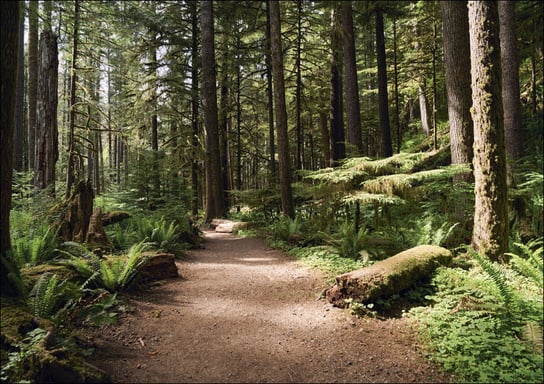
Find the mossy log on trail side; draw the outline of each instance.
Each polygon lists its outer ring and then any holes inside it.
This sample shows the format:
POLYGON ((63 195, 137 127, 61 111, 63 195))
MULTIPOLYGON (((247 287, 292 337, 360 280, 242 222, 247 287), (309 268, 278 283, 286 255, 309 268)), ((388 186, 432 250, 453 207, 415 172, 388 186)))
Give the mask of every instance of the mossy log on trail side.
POLYGON ((110 212, 106 212, 102 214, 102 218, 101 218, 103 226, 107 226, 124 220, 131 217, 131 214, 127 212, 123 211, 114 211, 110 212))
POLYGON ((438 266, 445 265, 451 261, 452 256, 450 251, 442 247, 427 245, 422 245, 407 250, 367 267, 337 276, 335 285, 326 291, 327 301, 338 307, 343 308, 347 306, 346 299, 351 299, 355 302, 362 303, 368 303, 397 294, 413 286, 424 278, 429 276, 438 266))

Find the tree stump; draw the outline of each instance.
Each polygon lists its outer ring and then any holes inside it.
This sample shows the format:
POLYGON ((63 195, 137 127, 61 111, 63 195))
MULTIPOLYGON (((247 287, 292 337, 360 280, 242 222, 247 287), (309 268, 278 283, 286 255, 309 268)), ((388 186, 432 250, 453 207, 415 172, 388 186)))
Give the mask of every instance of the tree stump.
POLYGON ((83 243, 86 239, 89 223, 93 210, 93 201, 94 195, 91 182, 80 181, 76 186, 69 200, 67 201, 64 216, 60 225, 62 238, 66 241, 74 241, 83 243))
POLYGON ((106 248, 112 249, 113 247, 106 234, 104 230, 103 225, 102 217, 103 217, 101 208, 96 208, 90 218, 88 230, 86 236, 86 242, 92 245, 93 247, 98 246, 102 246, 106 248))
POLYGON ((359 303, 368 303, 397 294, 413 286, 424 278, 430 276, 438 266, 448 264, 451 260, 452 256, 450 251, 442 247, 427 245, 421 245, 402 252, 387 259, 377 262, 371 266, 337 276, 335 285, 326 291, 327 301, 338 307, 343 308, 347 306, 346 299, 350 298, 359 303))
POLYGON ((158 253, 156 254, 147 252, 141 255, 148 257, 148 261, 143 265, 139 271, 139 273, 143 279, 149 281, 160 280, 167 278, 178 277, 178 272, 174 255, 169 253, 158 253))

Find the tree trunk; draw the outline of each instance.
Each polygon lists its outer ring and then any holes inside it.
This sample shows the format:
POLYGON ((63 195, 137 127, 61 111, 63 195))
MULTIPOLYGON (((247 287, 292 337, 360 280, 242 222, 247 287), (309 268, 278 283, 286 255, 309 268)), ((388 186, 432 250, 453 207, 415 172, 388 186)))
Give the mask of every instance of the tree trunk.
POLYGON ((0 153, 0 165, 2 170, 0 174, 0 254, 2 258, 0 273, 2 295, 15 295, 17 291, 16 286, 8 277, 9 271, 4 262, 4 257, 9 264, 12 260, 8 253, 11 248, 10 233, 10 225, 9 221, 11 206, 13 151, 13 136, 15 120, 15 108, 17 81, 20 2, 2 2, 0 6, 1 13, 0 26, 1 35, 0 70, 2 77, 1 95, 2 105, 0 113, 0 139, 2 146, 0 153))
POLYGON ((323 167, 331 167, 330 141, 330 137, 327 122, 327 114, 324 112, 319 112, 319 120, 320 128, 322 143, 321 148, 322 146, 323 162, 323 167))
MULTIPOLYGON (((418 95, 420 114, 422 129, 423 133, 427 136, 430 135, 431 130, 430 125, 428 109, 428 102, 425 89, 425 85, 420 83, 418 86, 418 95)), ((423 82, 426 80, 422 79, 419 81, 423 82)))
POLYGON ((500 29, 501 64, 502 70, 502 99, 504 115, 504 121, 505 141, 508 164, 511 171, 513 163, 521 157, 522 151, 522 140, 520 87, 519 78, 519 64, 515 23, 515 2, 502 0, 498 2, 500 29))
POLYGON ((472 113, 474 125, 474 150, 475 206, 472 245, 476 251, 487 256, 492 260, 501 260, 508 247, 508 216, 505 149, 501 89, 501 75, 499 41, 499 24, 497 3, 493 1, 469 1, 468 6, 471 57, 472 113))
POLYGON ((277 181, 277 176, 275 155, 274 114, 273 92, 272 75, 271 50, 270 23, 270 10, 269 12, 270 2, 266 0, 267 14, 267 26, 266 24, 267 47, 265 61, 266 59, 267 92, 268 106, 268 117, 269 135, 270 149, 269 156, 271 179, 274 185, 277 181))
POLYGON ((42 189, 51 188, 51 192, 54 196, 55 182, 55 166, 58 159, 58 135, 57 118, 58 92, 58 61, 57 38, 50 30, 44 30, 41 35, 39 45, 39 54, 40 58, 39 65, 38 88, 38 129, 36 133, 36 152, 35 163, 36 167, 35 182, 35 188, 42 189))
POLYGON ((294 219, 295 214, 292 195, 290 162, 289 151, 287 117, 285 94, 283 63, 283 54, 281 41, 280 6, 279 1, 270 1, 270 20, 271 42, 271 50, 275 103, 278 144, 279 170, 280 185, 282 208, 283 214, 294 219))
POLYGON ((75 159, 74 135, 75 131, 76 107, 76 94, 77 78, 76 65, 78 54, 79 26, 79 0, 75 0, 74 7, 74 22, 72 40, 73 39, 70 81, 70 112, 69 121, 68 144, 68 151, 67 172, 65 198, 66 199, 70 196, 75 177, 74 175, 75 159))
POLYGON ((191 126, 192 128, 191 143, 193 154, 191 165, 191 210, 193 219, 197 216, 199 204, 199 180, 198 176, 199 172, 198 159, 196 155, 199 149, 199 98, 198 69, 199 65, 198 42, 198 23, 197 2, 189 2, 191 13, 192 36, 191 37, 192 42, 191 55, 191 126))
POLYGON ((211 0, 201 1, 201 11, 202 57, 201 61, 202 67, 202 88, 206 154, 206 209, 205 222, 210 222, 213 218, 222 217, 225 213, 224 197, 221 173, 218 120, 216 86, 214 31, 213 6, 211 0))
POLYGON ((399 71, 398 70, 397 47, 397 38, 396 17, 393 21, 393 42, 394 46, 393 49, 394 73, 394 81, 395 103, 395 123, 396 123, 397 153, 400 153, 401 143, 401 122, 399 109, 399 94, 398 87, 399 83, 398 78, 399 71))
POLYGON ((330 105, 330 124, 331 164, 333 167, 338 165, 340 160, 344 159, 346 155, 345 142, 345 133, 343 107, 343 89, 341 69, 342 57, 340 50, 342 42, 341 32, 336 8, 331 15, 332 24, 331 37, 331 82, 330 105))
POLYGON ((24 70, 24 12, 20 12, 18 47, 18 71, 16 95, 15 116, 14 138, 13 161, 13 168, 17 171, 22 171, 24 166, 24 118, 25 81, 24 70))
POLYGON ((29 29, 28 34, 28 107, 28 170, 35 170, 35 138, 37 119, 37 93, 38 85, 37 81, 38 77, 38 6, 39 2, 36 0, 34 1, 29 1, 28 18, 29 29))
MULTIPOLYGON (((452 164, 468 164, 472 162, 473 154, 472 146, 474 138, 472 118, 470 112, 472 104, 472 98, 470 72, 470 51, 468 17, 467 5, 465 1, 441 1, 443 28, 443 35, 445 70, 445 76, 448 104, 449 127, 452 164)), ((470 174, 462 179, 470 179, 470 174)))
POLYGON ((347 149, 348 153, 353 156, 360 156, 363 152, 361 127, 360 110, 359 91, 357 73, 355 49, 354 30, 352 12, 352 6, 351 1, 343 1, 341 5, 341 14, 343 33, 344 73, 345 71, 345 94, 346 106, 347 128, 347 141, 349 145, 347 149))
POLYGON ((380 122, 381 142, 381 153, 382 157, 389 157, 393 155, 389 117, 388 100, 387 81, 386 60, 383 13, 379 7, 376 11, 376 42, 377 58, 378 80, 378 92, 379 102, 378 102, 380 122))

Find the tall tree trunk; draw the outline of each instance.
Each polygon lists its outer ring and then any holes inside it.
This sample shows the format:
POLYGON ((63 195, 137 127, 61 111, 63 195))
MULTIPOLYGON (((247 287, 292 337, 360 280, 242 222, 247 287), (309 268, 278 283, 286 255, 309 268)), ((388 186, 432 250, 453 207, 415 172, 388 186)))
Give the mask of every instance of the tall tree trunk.
POLYGON ((345 142, 345 133, 343 107, 343 89, 341 69, 342 61, 342 56, 340 49, 342 42, 341 31, 338 18, 338 12, 336 8, 331 15, 331 69, 330 114, 330 124, 331 164, 333 167, 338 165, 340 160, 344 159, 346 155, 345 142))
POLYGON ((341 5, 341 14, 343 33, 343 43, 345 82, 346 115, 347 119, 347 141, 350 146, 346 149, 350 155, 358 156, 363 154, 360 112, 359 90, 358 83, 356 61, 355 48, 354 31, 351 0, 347 1, 343 1, 341 5))
POLYGON ((271 42, 271 53, 273 73, 276 118, 278 142, 279 174, 282 209, 283 214, 294 219, 295 215, 292 195, 291 176, 288 136, 287 115, 285 97, 284 75, 283 64, 283 54, 281 40, 280 1, 269 1, 271 42))
POLYGON ((38 85, 37 81, 38 77, 38 7, 39 1, 35 0, 29 1, 28 18, 29 29, 28 32, 28 117, 28 170, 35 170, 35 136, 37 120, 37 90, 38 85))
POLYGON ((421 78, 418 87, 418 95, 420 114, 422 129, 423 133, 427 136, 429 135, 431 131, 430 126, 430 122, 428 108, 429 110, 428 104, 428 100, 426 95, 426 91, 425 78, 421 78))
POLYGON ((206 154, 206 209, 205 222, 211 222, 212 218, 222 217, 225 213, 225 208, 221 173, 218 120, 216 86, 215 59, 213 5, 211 0, 203 0, 201 3, 201 25, 202 57, 201 61, 202 67, 202 88, 206 154))
POLYGON ((470 71, 470 53, 468 11, 466 1, 441 1, 443 29, 443 35, 445 70, 445 78, 448 102, 449 127, 452 164, 468 164, 472 162, 473 154, 472 144, 474 139, 473 124, 470 109, 472 105, 472 99, 470 71))
POLYGON ((493 1, 468 1, 468 7, 471 57, 472 115, 474 123, 474 147, 475 207, 472 245, 479 253, 484 254, 492 260, 501 260, 508 247, 508 218, 506 164, 501 89, 501 77, 499 41, 499 24, 497 3, 493 1))
POLYGON ((330 141, 330 137, 327 122, 327 114, 324 112, 320 112, 319 115, 320 129, 322 141, 323 166, 324 167, 331 167, 330 141))
POLYGON ((229 144, 230 134, 229 130, 231 122, 230 120, 231 98, 231 87, 229 75, 232 60, 230 56, 229 41, 229 37, 231 33, 230 26, 225 23, 223 31, 221 44, 224 49, 226 49, 226 53, 222 58, 220 85, 219 120, 220 152, 221 173, 225 206, 226 211, 230 210, 229 192, 232 188, 230 174, 231 174, 230 167, 229 144))
POLYGON ((296 106, 295 110, 296 122, 296 148, 297 148, 295 160, 295 169, 298 170, 303 168, 302 162, 303 138, 301 122, 301 100, 302 86, 301 63, 301 42, 303 37, 302 32, 302 8, 303 4, 302 0, 297 0, 297 30, 296 53, 295 63, 296 71, 296 78, 295 101, 296 106))
POLYGON ((18 71, 16 95, 15 116, 14 141, 13 156, 13 166, 14 170, 23 171, 24 159, 24 101, 25 97, 24 66, 24 12, 20 12, 18 47, 18 71))
POLYGON ((393 155, 390 127, 388 102, 387 79, 386 60, 383 13, 381 9, 378 8, 375 15, 376 19, 376 42, 377 58, 378 80, 378 92, 379 102, 378 102, 380 122, 381 142, 381 155, 384 157, 389 157, 393 155))
POLYGON ((9 271, 5 263, 13 264, 13 260, 8 253, 11 249, 10 232, 10 221, 9 221, 11 206, 13 151, 13 136, 15 121, 15 108, 17 83, 19 31, 20 2, 0 2, 0 33, 2 37, 0 43, 1 47, 0 56, 0 72, 2 76, 1 96, 2 106, 0 113, 0 139, 2 146, 0 153, 0 164, 1 168, 0 177, 0 253, 2 260, 0 272, 1 295, 12 296, 17 294, 16 286, 9 277, 9 271))
POLYGON ((158 66, 157 61, 157 50, 155 32, 150 31, 151 35, 150 60, 150 79, 151 83, 149 88, 151 93, 150 101, 151 117, 150 115, 151 131, 151 147, 153 159, 152 168, 152 180, 154 187, 154 193, 156 196, 160 196, 161 183, 159 171, 159 155, 158 132, 158 115, 157 110, 158 106, 157 93, 157 70, 158 66))
POLYGON ((512 169, 512 163, 519 159, 522 153, 522 141, 520 86, 519 79, 519 64, 516 33, 515 26, 515 2, 500 0, 498 4, 500 27, 500 40, 501 56, 502 78, 502 99, 504 115, 504 121, 505 141, 509 168, 512 169))
POLYGON ((401 125, 399 107, 399 97, 398 84, 399 86, 398 77, 398 73, 397 46, 397 38, 396 17, 393 21, 393 40, 394 48, 393 46, 394 76, 394 81, 395 103, 395 113, 396 133, 397 145, 396 147, 397 153, 400 153, 401 143, 401 125))
POLYGON ((72 54, 70 80, 70 112, 69 121, 68 144, 68 152, 67 171, 66 184, 65 199, 69 198, 71 194, 71 190, 74 183, 75 153, 74 138, 75 130, 76 108, 76 98, 77 76, 76 65, 78 54, 79 26, 79 0, 75 0, 74 7, 74 20, 72 40, 72 54))
POLYGON ((36 133, 36 155, 35 162, 36 168, 35 183, 35 187, 39 189, 51 188, 51 192, 54 196, 55 184, 55 168, 58 157, 58 135, 57 116, 58 94, 58 59, 57 38, 51 30, 44 30, 40 36, 39 47, 39 54, 40 58, 39 62, 38 91, 38 129, 36 133))
MULTIPOLYGON (((237 60, 236 65, 236 188, 238 191, 242 190, 242 167, 241 163, 242 159, 241 128, 241 114, 242 110, 241 103, 241 65, 237 60)), ((238 34, 236 44, 238 52, 241 44, 240 36, 238 34)), ((237 207, 238 211, 240 210, 240 206, 237 207)))
POLYGON ((199 170, 197 154, 199 149, 199 96, 198 71, 200 60, 198 50, 198 23, 197 2, 189 2, 191 13, 191 38, 192 42, 191 55, 191 124, 192 128, 191 143, 193 154, 191 165, 191 210, 193 218, 197 216, 199 205, 199 170))
POLYGON ((270 141, 269 156, 271 179, 274 185, 277 181, 277 176, 275 154, 275 147, 274 110, 273 93, 272 74, 271 51, 270 24, 270 13, 269 9, 270 5, 270 1, 266 0, 267 16, 266 14, 267 22, 266 28, 267 46, 265 59, 266 63, 267 89, 268 109, 269 143, 270 141))

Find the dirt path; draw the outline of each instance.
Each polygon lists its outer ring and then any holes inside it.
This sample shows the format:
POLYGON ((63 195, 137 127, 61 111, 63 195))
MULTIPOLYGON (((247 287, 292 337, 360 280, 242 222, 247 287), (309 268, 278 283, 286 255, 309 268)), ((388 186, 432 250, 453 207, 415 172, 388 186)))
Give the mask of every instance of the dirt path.
POLYGON ((383 321, 371 319, 356 319, 324 302, 315 300, 327 282, 320 274, 301 265, 281 252, 268 249, 261 240, 207 232, 205 249, 188 252, 188 257, 177 265, 182 278, 171 280, 142 296, 130 299, 132 311, 121 316, 120 326, 108 326, 94 336, 97 352, 92 363, 107 371, 115 383, 151 382, 443 382, 447 378, 428 363, 412 336, 406 320, 394 319, 383 321))

